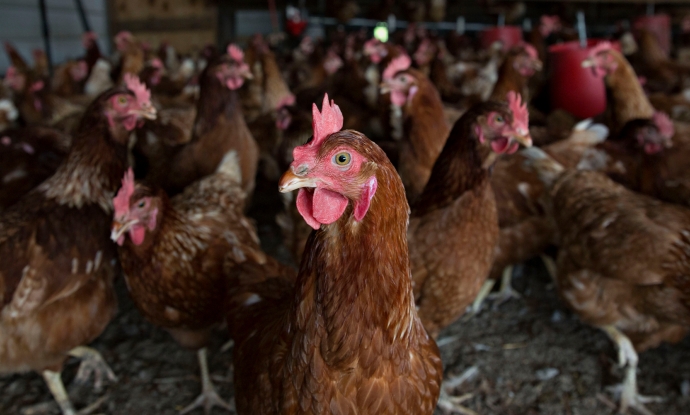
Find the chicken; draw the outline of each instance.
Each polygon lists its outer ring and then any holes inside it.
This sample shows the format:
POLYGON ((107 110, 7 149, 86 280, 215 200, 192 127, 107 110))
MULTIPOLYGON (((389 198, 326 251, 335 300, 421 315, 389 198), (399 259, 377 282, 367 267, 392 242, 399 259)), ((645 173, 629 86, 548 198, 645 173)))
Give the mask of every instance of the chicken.
POLYGON ((559 294, 572 310, 586 323, 603 330, 618 347, 620 365, 627 368, 621 394, 621 412, 632 408, 645 415, 652 414, 643 404, 651 401, 639 395, 636 382, 636 371, 639 353, 665 342, 678 342, 687 333, 690 322, 690 286, 684 276, 690 271, 688 267, 690 212, 687 208, 667 204, 632 192, 597 172, 568 170, 538 149, 530 149, 525 153, 547 188, 549 207, 560 236, 556 281, 559 294))
POLYGON ((670 59, 661 47, 655 35, 649 30, 642 28, 637 28, 639 50, 634 54, 637 72, 646 79, 646 87, 652 91, 668 93, 679 91, 685 87, 686 80, 690 74, 690 66, 686 64, 682 64, 670 59))
POLYGON ((309 238, 296 282, 291 283, 279 278, 266 279, 262 284, 245 283, 239 286, 247 292, 262 293, 243 303, 237 303, 227 311, 228 323, 235 342, 234 357, 237 414, 306 414, 329 413, 386 414, 433 414, 443 373, 438 349, 433 339, 429 337, 417 315, 413 301, 406 237, 409 210, 401 181, 382 150, 364 136, 353 130, 340 131, 344 119, 338 107, 326 96, 320 113, 314 104, 314 135, 310 142, 294 150, 295 159, 280 181, 280 191, 287 192, 298 189, 297 206, 305 221, 315 228, 309 238))
MULTIPOLYGON (((663 154, 672 146, 671 139, 674 129, 669 119, 661 113, 656 113, 652 119, 637 119, 629 121, 621 130, 618 135, 612 137, 585 152, 577 165, 577 169, 595 170, 605 173, 612 179, 632 190, 652 196, 663 194, 664 168, 663 154)), ((673 191, 678 191, 677 186, 673 191)))
POLYGON ((534 74, 542 69, 542 63, 538 57, 536 49, 528 43, 523 43, 512 48, 499 68, 499 76, 489 99, 499 100, 504 98, 509 91, 513 91, 520 94, 527 103, 532 97, 528 88, 528 81, 534 74))
POLYGON ((115 79, 121 79, 128 73, 137 75, 144 69, 145 59, 145 53, 141 43, 133 36, 131 32, 125 31, 120 31, 115 37, 115 46, 120 55, 120 61, 117 68, 115 70, 115 79))
MULTIPOLYGON (((413 57, 416 64, 420 69, 432 82, 438 90, 444 102, 457 103, 462 97, 460 89, 449 81, 447 71, 446 64, 443 58, 448 52, 440 46, 441 41, 434 42, 426 37, 420 44, 413 57)), ((457 119, 452 122, 453 125, 457 119)))
POLYGON ((620 53, 611 48, 610 44, 604 43, 591 50, 589 58, 583 62, 583 66, 592 68, 594 74, 605 78, 614 99, 612 113, 615 123, 615 135, 627 122, 637 119, 653 120, 664 139, 664 146, 673 146, 673 151, 660 152, 656 157, 650 157, 642 167, 648 171, 642 175, 647 177, 644 192, 648 194, 652 194, 669 202, 687 204, 687 196, 690 196, 690 172, 687 167, 687 162, 690 158, 690 124, 669 121, 667 114, 662 115, 653 108, 631 66, 620 53))
POLYGON ((645 94, 634 70, 628 61, 621 53, 614 49, 609 42, 602 42, 590 50, 587 60, 582 62, 582 66, 591 68, 594 75, 598 77, 604 78, 612 99, 608 104, 608 108, 611 112, 610 121, 606 123, 615 135, 629 121, 635 119, 650 119, 655 111, 645 94))
MULTIPOLYGON (((530 169, 525 166, 525 158, 519 153, 499 159, 492 170, 491 183, 496 201, 500 231, 494 255, 492 268, 489 277, 490 281, 501 281, 500 292, 488 296, 488 288, 473 305, 473 311, 478 312, 481 308, 484 297, 494 297, 499 303, 518 296, 510 284, 513 266, 524 262, 534 257, 541 255, 549 271, 552 266, 550 258, 542 254, 549 246, 556 243, 556 232, 552 223, 545 214, 542 200, 544 188, 537 175, 530 169)), ((575 126, 569 137, 544 147, 544 151, 564 164, 573 168, 584 158, 587 152, 607 138, 609 131, 604 125, 592 124, 591 120, 585 120, 575 126)))
POLYGON ((260 249, 255 229, 244 215, 245 195, 241 187, 240 169, 236 151, 231 150, 224 158, 216 172, 187 187, 184 192, 171 199, 161 190, 135 182, 131 169, 125 176, 122 187, 113 202, 115 208, 111 239, 119 244, 119 255, 128 288, 136 306, 149 321, 166 329, 181 346, 197 351, 201 370, 203 391, 199 398, 180 413, 187 413, 202 405, 208 414, 211 407, 216 405, 232 410, 217 394, 209 376, 206 359, 206 347, 213 328, 222 322, 226 281, 223 272, 225 268, 248 261, 263 265, 269 260, 260 249))
POLYGON ((187 185, 214 172, 225 154, 231 150, 236 150, 240 161, 243 190, 249 194, 253 191, 259 155, 259 149, 247 126, 243 115, 237 90, 242 86, 245 80, 252 77, 249 67, 243 60, 243 53, 236 45, 231 45, 227 48, 228 53, 208 65, 200 77, 200 93, 191 141, 185 145, 161 149, 162 154, 155 154, 149 158, 150 169, 146 179, 170 192, 179 192, 187 185))
POLYGON ((27 127, 3 131, 0 138, 0 210, 8 207, 15 203, 27 193, 53 174, 62 162, 69 150, 72 138, 52 128, 38 127, 27 127))
POLYGON ((422 192, 428 180, 435 162, 442 149, 450 129, 445 117, 440 95, 428 78, 418 71, 410 68, 411 60, 406 54, 392 60, 384 72, 381 93, 390 93, 392 112, 397 108, 401 109, 401 115, 398 121, 392 118, 392 123, 397 122, 404 128, 402 138, 398 163, 398 169, 409 200, 414 201, 422 192))
POLYGON ((4 131, 9 128, 15 125, 19 115, 18 111, 11 99, 5 98, 0 98, 0 132, 4 131))
POLYGON ((90 372, 95 373, 97 388, 105 376, 115 380, 114 375, 97 352, 82 346, 97 338, 114 315, 117 307, 113 283, 118 267, 115 246, 108 238, 110 223, 111 199, 126 166, 127 143, 129 135, 143 117, 155 117, 155 109, 151 106, 149 93, 136 78, 127 77, 127 88, 116 88, 101 95, 90 105, 81 122, 69 154, 55 174, 9 209, 0 213, 0 292, 2 296, 0 319, 0 374, 33 370, 42 374, 64 415, 76 414, 60 378, 61 368, 68 355, 84 357, 78 380, 87 380, 90 372))
POLYGON ((436 337, 440 331, 461 316, 466 308, 475 298, 486 279, 490 269, 498 236, 498 220, 489 171, 498 154, 514 153, 521 144, 532 146, 528 131, 528 116, 526 104, 521 105, 519 95, 511 91, 507 97, 508 103, 492 101, 475 105, 456 122, 441 153, 434 166, 428 183, 412 208, 408 237, 414 291, 420 318, 430 335, 436 337))

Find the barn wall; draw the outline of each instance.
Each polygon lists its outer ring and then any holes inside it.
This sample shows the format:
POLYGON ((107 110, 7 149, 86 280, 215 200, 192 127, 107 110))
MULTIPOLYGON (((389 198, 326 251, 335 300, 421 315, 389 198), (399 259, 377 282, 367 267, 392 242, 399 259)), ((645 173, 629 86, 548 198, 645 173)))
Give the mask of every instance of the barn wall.
MULTIPOLYGON (((29 62, 31 59, 31 51, 37 48, 44 49, 38 0, 0 0, 0 42, 11 41, 29 62)), ((51 35, 52 45, 53 61, 58 63, 70 58, 80 57, 84 52, 81 41, 82 27, 75 6, 74 0, 46 0, 47 12, 51 35)), ((106 0, 82 0, 91 27, 98 35, 101 50, 105 52, 109 51, 107 21, 107 11, 106 0)), ((7 57, 4 53, 0 53, 0 73, 4 73, 9 65, 7 57)))
POLYGON ((125 29, 132 32, 137 38, 154 46, 165 40, 173 45, 180 53, 187 53, 199 50, 207 44, 217 42, 218 9, 214 2, 203 0, 111 0, 111 24, 113 34, 125 29))

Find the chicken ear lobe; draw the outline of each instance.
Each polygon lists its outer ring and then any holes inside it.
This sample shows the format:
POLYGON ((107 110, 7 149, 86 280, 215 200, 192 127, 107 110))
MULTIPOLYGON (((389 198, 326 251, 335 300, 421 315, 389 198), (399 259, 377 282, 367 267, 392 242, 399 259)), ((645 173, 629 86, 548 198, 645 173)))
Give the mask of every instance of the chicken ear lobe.
POLYGON ((372 176, 365 184, 363 188, 362 193, 358 201, 354 202, 354 216, 357 221, 361 221, 364 217, 368 211, 372 199, 377 189, 377 180, 375 176, 372 176))

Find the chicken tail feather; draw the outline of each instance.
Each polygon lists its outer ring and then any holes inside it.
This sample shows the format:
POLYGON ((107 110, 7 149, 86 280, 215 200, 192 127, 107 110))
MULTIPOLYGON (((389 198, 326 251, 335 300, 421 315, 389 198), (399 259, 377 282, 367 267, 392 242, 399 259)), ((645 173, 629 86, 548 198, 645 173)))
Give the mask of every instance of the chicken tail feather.
POLYGON ((241 169, 238 156, 237 151, 233 150, 229 150, 224 156, 217 168, 217 173, 226 175, 232 178, 239 184, 242 182, 242 176, 241 169))

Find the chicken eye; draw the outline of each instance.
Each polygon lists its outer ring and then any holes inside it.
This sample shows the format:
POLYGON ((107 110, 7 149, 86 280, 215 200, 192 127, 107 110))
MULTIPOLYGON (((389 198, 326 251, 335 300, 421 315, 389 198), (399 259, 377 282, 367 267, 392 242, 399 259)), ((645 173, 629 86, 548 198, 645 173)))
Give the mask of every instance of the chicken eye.
POLYGON ((494 119, 496 123, 504 123, 504 118, 500 115, 496 115, 494 119))
POLYGON ((123 105, 127 104, 128 101, 126 97, 124 96, 119 96, 118 99, 118 104, 123 105))
POLYGON ((143 200, 139 202, 137 206, 139 208, 143 208, 145 205, 145 200, 144 202, 143 200))
POLYGON ((345 152, 340 152, 334 156, 334 161, 336 165, 341 166, 346 166, 350 164, 351 160, 351 156, 349 153, 345 152))

